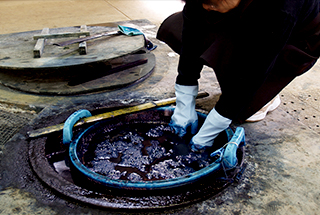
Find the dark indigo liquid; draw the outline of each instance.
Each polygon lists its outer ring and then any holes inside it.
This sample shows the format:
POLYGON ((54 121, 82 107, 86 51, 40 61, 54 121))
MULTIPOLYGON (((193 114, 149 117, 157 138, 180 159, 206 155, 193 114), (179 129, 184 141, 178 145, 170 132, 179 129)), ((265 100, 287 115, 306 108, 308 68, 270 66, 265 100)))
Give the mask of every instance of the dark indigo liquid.
POLYGON ((212 162, 207 154, 204 153, 200 154, 191 152, 188 145, 190 138, 182 139, 173 133, 170 127, 166 125, 142 124, 130 124, 118 128, 104 135, 103 142, 98 138, 101 142, 95 143, 96 148, 86 155, 87 159, 85 164, 90 170, 115 180, 129 180, 134 182, 141 181, 147 181, 176 178, 196 171, 207 166, 212 162))

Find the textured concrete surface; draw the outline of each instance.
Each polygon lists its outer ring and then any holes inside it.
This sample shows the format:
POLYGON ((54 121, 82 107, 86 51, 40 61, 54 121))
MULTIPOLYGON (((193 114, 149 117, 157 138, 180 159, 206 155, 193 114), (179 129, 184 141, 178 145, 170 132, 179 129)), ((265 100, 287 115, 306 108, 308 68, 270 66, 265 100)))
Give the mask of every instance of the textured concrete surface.
MULTIPOLYGON (((299 77, 280 93, 282 102, 279 108, 268 114, 265 120, 255 123, 247 123, 240 125, 245 128, 247 141, 246 160, 247 167, 241 180, 226 189, 219 195, 185 207, 170 210, 144 213, 151 214, 319 214, 320 190, 319 186, 320 174, 319 168, 320 160, 320 110, 319 97, 320 63, 318 62, 309 72, 299 77)), ((167 47, 154 39, 154 33, 156 28, 167 15, 182 8, 182 4, 178 1, 80 1, 0 1, 0 34, 41 29, 45 27, 62 27, 78 25, 130 20, 144 18, 155 24, 155 28, 151 28, 147 33, 150 38, 160 46, 153 52, 159 60, 152 76, 140 84, 113 92, 74 97, 50 96, 40 96, 22 93, 0 86, 0 94, 1 110, 10 115, 27 115, 29 120, 38 119, 44 114, 53 114, 64 113, 66 116, 74 110, 91 106, 100 109, 110 107, 132 105, 174 96, 174 82, 178 57, 171 52, 167 47)), ((114 211, 96 208, 66 199, 55 192, 44 187, 29 167, 27 156, 27 146, 18 144, 25 141, 27 128, 24 128, 5 144, 1 153, 0 194, 0 214, 124 214, 130 212, 114 211)), ((204 68, 200 82, 200 88, 210 93, 210 97, 197 101, 197 107, 208 112, 214 105, 220 94, 219 87, 213 72, 208 68, 204 68)), ((4 120, 1 125, 7 124, 4 120)))

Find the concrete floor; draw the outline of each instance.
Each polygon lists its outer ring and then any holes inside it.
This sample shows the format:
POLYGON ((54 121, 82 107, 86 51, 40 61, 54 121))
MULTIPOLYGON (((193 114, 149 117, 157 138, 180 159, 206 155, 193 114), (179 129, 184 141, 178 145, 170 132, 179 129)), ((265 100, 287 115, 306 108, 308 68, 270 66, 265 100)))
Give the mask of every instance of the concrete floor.
MULTIPOLYGON (((320 63, 318 62, 309 72, 299 77, 280 93, 282 102, 279 108, 268 115, 265 120, 255 123, 248 123, 241 125, 246 129, 247 143, 247 168, 241 181, 229 187, 222 194, 190 206, 163 212, 167 214, 318 214, 320 207, 320 190, 319 186, 320 174, 319 166, 320 162, 320 87, 318 83, 320 79, 320 63)), ((37 30, 47 27, 52 28, 143 19, 147 19, 157 27, 167 16, 182 9, 183 5, 179 0, 156 1, 136 0, 114 0, 108 1, 96 0, 92 1, 78 0, 71 1, 45 0, 41 1, 31 0, 20 1, 14 0, 6 1, 0 0, 0 34, 37 30)), ((76 206, 70 203, 60 202, 50 195, 40 197, 52 202, 47 204, 33 193, 12 185, 8 187, 1 185, 0 198, 0 214, 120 214, 105 210, 101 211, 95 208, 76 206)), ((8 110, 15 114, 25 111, 30 114, 30 119, 38 117, 37 107, 43 108, 55 105, 63 99, 59 97, 42 97, 5 90, 0 88, 0 109, 8 110), (25 106, 30 107, 25 110, 25 106)), ((168 63, 166 76, 154 84, 151 90, 146 88, 142 85, 131 88, 144 96, 148 93, 157 99, 173 96, 173 89, 177 56, 173 56, 168 63)), ((210 98, 198 102, 198 107, 207 111, 211 109, 219 94, 219 87, 211 70, 205 68, 200 81, 200 88, 209 92, 210 98)), ((155 54, 169 54, 171 50, 161 47, 155 54)), ((128 96, 127 100, 122 97, 123 105, 131 99, 130 94, 124 90, 122 94, 128 96)), ((72 104, 82 106, 80 97, 72 104)), ((4 180, 5 173, 1 173, 0 180, 4 180)), ((15 137, 11 142, 17 141, 20 137, 15 137)), ((55 108, 63 109, 65 105, 55 108)))
POLYGON ((35 0, 19 1, 0 0, 0 34, 36 30, 46 27, 52 28, 94 24, 101 23, 121 21, 141 19, 147 19, 158 26, 169 14, 182 10, 183 4, 180 0, 154 0, 150 1, 140 0, 95 0, 91 1, 81 0, 72 0, 64 1, 54 0, 50 1, 46 0, 39 1, 35 0))

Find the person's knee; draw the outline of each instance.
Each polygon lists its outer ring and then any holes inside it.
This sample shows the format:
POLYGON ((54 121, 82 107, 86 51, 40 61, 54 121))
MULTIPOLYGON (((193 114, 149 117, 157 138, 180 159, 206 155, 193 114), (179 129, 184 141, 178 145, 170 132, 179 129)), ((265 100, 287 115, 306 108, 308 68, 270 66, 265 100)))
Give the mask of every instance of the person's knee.
POLYGON ((182 39, 183 17, 182 12, 178 12, 178 13, 173 14, 164 20, 162 24, 160 25, 156 38, 166 43, 171 49, 179 54, 180 54, 182 43, 182 39))

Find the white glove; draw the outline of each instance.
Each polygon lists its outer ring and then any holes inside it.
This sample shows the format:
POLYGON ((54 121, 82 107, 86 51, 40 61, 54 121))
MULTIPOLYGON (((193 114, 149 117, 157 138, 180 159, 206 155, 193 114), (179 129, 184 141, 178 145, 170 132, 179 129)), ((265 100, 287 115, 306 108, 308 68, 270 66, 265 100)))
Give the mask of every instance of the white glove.
POLYGON ((194 151, 199 151, 212 146, 215 138, 219 135, 218 134, 228 128, 232 121, 232 120, 229 119, 222 116, 213 108, 208 115, 198 133, 190 140, 191 148, 194 151))
POLYGON ((197 132, 198 122, 198 116, 195 110, 195 105, 196 101, 195 100, 198 93, 198 85, 194 86, 187 86, 176 84, 175 85, 176 103, 176 107, 173 114, 171 118, 171 122, 169 124, 175 131, 175 133, 182 137, 187 133, 187 129, 190 127, 191 134, 195 134, 197 132))

